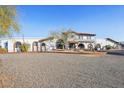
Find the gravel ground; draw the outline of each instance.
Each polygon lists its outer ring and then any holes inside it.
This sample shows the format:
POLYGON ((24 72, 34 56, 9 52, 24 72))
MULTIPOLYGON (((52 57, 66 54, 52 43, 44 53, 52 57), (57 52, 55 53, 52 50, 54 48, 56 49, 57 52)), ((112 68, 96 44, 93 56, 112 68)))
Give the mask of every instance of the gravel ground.
POLYGON ((50 88, 48 87, 57 88, 59 87, 64 88, 73 88, 77 87, 78 88, 82 87, 80 88, 86 87, 84 88, 94 87, 92 88, 98 87, 96 88, 103 87, 101 88, 110 87, 124 87, 124 56, 108 55, 106 55, 98 57, 87 57, 82 55, 70 54, 65 54, 39 53, 31 53, 27 54, 4 54, 0 55, 0 60, 1 58, 2 62, 0 62, 0 83, 1 83, 0 87, 11 87, 24 88, 22 87, 30 88, 34 88, 45 87, 50 88))

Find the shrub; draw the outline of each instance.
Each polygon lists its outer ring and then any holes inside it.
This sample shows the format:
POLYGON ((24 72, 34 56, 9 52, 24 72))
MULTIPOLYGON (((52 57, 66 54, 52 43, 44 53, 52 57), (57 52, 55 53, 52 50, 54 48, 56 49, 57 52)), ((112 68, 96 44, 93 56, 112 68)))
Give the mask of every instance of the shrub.
POLYGON ((1 54, 6 53, 7 53, 7 49, 5 48, 0 48, 0 52, 1 54))
POLYGON ((27 44, 23 44, 20 46, 21 52, 28 52, 29 46, 27 44))
POLYGON ((105 46, 107 50, 112 49, 112 46, 111 45, 107 45, 105 46))

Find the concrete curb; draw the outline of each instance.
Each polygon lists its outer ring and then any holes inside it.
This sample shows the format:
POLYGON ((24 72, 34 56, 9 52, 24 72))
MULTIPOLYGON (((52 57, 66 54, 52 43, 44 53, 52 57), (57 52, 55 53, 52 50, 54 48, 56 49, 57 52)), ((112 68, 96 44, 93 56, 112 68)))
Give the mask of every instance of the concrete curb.
MULTIPOLYGON (((106 52, 67 52, 57 51, 53 51, 51 52, 33 52, 21 53, 14 53, 16 52, 10 53, 4 53, 7 54, 26 54, 39 53, 39 54, 42 53, 40 54, 45 53, 46 54, 47 53, 51 53, 55 54, 53 53, 57 54, 55 53, 64 54, 76 54, 89 55, 97 55, 106 54, 106 52)), ((4 55, 3 53, 2 55, 4 55)))

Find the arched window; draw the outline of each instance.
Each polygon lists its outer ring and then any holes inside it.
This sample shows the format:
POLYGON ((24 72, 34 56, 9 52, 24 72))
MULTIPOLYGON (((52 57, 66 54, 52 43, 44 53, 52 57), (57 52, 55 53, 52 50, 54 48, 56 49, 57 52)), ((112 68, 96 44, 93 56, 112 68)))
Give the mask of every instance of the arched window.
POLYGON ((80 49, 84 49, 85 48, 84 44, 79 44, 78 47, 80 49))
POLYGON ((22 45, 21 42, 18 41, 14 43, 14 52, 21 52, 21 50, 20 46, 22 45))
POLYGON ((42 43, 41 46, 46 46, 46 44, 44 43, 42 43))
POLYGON ((101 50, 101 45, 100 44, 96 44, 95 49, 96 50, 101 50))
POLYGON ((16 42, 16 48, 20 47, 21 46, 21 42, 16 42))
POLYGON ((38 50, 38 42, 34 41, 36 42, 33 42, 32 46, 32 50, 35 52, 39 51, 38 50))
POLYGON ((45 43, 41 43, 40 46, 40 51, 45 52, 46 50, 46 44, 45 43))
POLYGON ((33 42, 33 46, 38 46, 38 42, 33 42))

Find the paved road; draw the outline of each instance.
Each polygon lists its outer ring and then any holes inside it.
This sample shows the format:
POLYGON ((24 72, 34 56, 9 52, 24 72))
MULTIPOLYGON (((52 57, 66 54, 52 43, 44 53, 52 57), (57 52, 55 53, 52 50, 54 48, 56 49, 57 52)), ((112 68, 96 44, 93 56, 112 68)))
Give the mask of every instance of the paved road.
POLYGON ((120 55, 124 56, 124 49, 122 50, 112 50, 108 51, 108 54, 119 55, 120 55))
POLYGON ((66 54, 51 54, 33 53, 31 54, 8 54, 0 55, 0 59, 2 59, 2 61, 0 64, 0 69, 1 75, 0 73, 0 78, 2 77, 6 79, 4 81, 0 80, 3 84, 1 87, 34 87, 38 87, 36 88, 43 87, 65 87, 63 88, 72 87, 83 87, 87 88, 92 87, 124 87, 124 56, 107 55, 99 57, 88 57, 80 55, 70 54, 64 55, 66 54))

